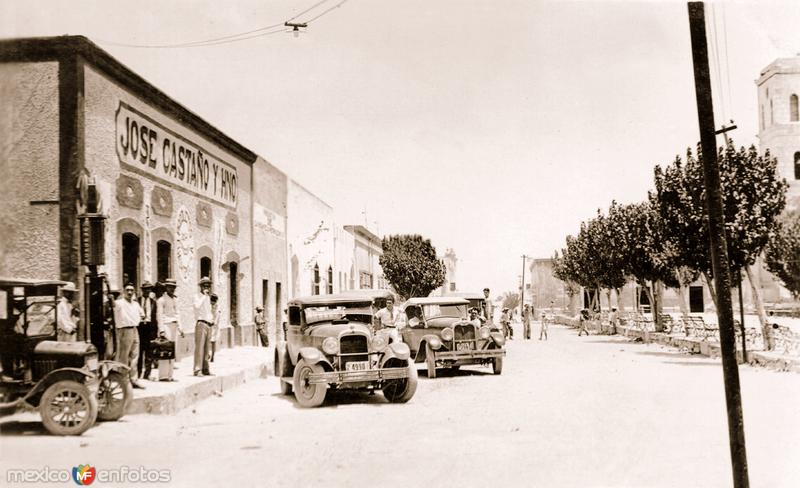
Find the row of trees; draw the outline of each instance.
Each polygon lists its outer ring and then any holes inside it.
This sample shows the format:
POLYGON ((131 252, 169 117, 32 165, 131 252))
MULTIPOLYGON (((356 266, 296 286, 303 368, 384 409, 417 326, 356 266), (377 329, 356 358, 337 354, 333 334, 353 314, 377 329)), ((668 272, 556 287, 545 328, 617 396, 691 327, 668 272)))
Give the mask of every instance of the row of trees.
MULTIPOLYGON (((567 284, 568 293, 576 293, 580 286, 594 290, 591 307, 598 306, 600 290, 606 290, 610 302, 612 290, 618 292, 630 278, 643 287, 650 301, 657 330, 664 330, 660 320, 661 298, 665 286, 678 290, 681 311, 688 314, 685 292, 687 286, 702 276, 706 282, 716 306, 717 298, 714 292, 702 166, 702 156, 698 146, 697 155, 688 150, 684 159, 678 156, 671 164, 654 168, 654 187, 644 202, 622 205, 613 200, 606 214, 598 209, 596 217, 582 223, 576 236, 567 236, 565 248, 555 254, 554 275, 567 284)), ((772 343, 759 287, 755 284, 751 267, 771 242, 776 242, 784 235, 779 217, 785 207, 787 183, 777 175, 777 161, 767 153, 759 155, 755 147, 737 149, 730 144, 719 149, 718 160, 720 167, 726 234, 731 275, 734 282, 745 273, 748 278, 768 349, 772 343)), ((793 245, 800 249, 800 238, 781 241, 781 246, 774 244, 766 255, 768 263, 788 260, 786 250, 793 245)), ((793 260, 791 266, 783 266, 788 274, 800 272, 800 265, 793 260)), ((800 222, 795 226, 800 232, 800 222)))

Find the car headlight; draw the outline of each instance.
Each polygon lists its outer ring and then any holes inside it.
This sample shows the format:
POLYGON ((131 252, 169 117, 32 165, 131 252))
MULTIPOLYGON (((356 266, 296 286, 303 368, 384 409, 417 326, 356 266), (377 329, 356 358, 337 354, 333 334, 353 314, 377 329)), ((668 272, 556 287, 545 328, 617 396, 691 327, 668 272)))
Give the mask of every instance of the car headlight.
POLYGON ((379 351, 383 351, 387 347, 388 343, 386 337, 382 334, 376 334, 373 338, 371 343, 373 350, 379 351))
POLYGON ((446 341, 450 341, 452 340, 454 336, 454 330, 448 327, 442 330, 441 335, 442 339, 446 341))
POLYGON ((441 341, 437 338, 436 337, 432 337, 428 342, 432 349, 437 350, 442 346, 442 345, 441 341))
POLYGON ((490 336, 490 329, 485 326, 481 326, 479 330, 479 336, 483 339, 488 339, 490 336))
POLYGON ((333 337, 329 337, 323 340, 322 349, 326 354, 331 355, 336 355, 339 351, 339 341, 333 337))

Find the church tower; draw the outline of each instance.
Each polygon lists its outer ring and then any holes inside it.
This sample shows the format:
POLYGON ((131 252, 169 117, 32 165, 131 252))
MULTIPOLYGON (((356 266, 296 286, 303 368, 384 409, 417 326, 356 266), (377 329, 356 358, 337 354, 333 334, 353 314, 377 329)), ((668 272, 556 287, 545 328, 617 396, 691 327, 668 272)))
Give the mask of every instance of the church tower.
POLYGON ((800 107, 798 107, 800 94, 800 56, 795 57, 777 59, 761 71, 760 77, 756 80, 759 105, 759 130, 760 152, 762 153, 768 149, 773 157, 777 158, 779 174, 784 177, 789 184, 787 196, 787 209, 800 209, 800 107))

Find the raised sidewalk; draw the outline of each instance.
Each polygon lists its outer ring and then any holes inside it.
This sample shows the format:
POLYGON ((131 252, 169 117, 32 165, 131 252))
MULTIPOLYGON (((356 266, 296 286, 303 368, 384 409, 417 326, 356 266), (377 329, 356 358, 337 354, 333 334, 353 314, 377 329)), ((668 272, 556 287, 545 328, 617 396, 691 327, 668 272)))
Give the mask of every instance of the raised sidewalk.
MULTIPOLYGON (((216 352, 214 362, 209 365, 214 376, 193 377, 193 360, 190 356, 175 362, 178 368, 174 373, 175 382, 167 382, 139 380, 146 389, 134 389, 134 399, 125 414, 173 414, 212 395, 220 394, 254 379, 267 377, 272 374, 271 367, 273 348, 248 346, 220 350, 216 352)), ((151 376, 156 379, 158 372, 154 370, 151 376)))

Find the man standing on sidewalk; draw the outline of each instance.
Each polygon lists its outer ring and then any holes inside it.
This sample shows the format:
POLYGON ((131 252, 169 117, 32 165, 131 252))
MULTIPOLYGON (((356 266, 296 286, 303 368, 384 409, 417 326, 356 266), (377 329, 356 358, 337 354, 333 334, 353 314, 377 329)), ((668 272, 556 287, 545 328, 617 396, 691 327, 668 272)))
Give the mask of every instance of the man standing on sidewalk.
POLYGON ((175 358, 175 352, 178 335, 184 338, 184 332, 179 323, 179 318, 177 308, 177 301, 175 293, 177 285, 175 279, 169 278, 164 281, 165 293, 157 299, 158 317, 158 334, 160 338, 164 338, 173 343, 173 353, 170 359, 158 359, 159 380, 164 381, 173 381, 173 373, 175 358))
POLYGON ((269 347, 269 342, 268 333, 266 329, 266 321, 264 317, 263 308, 260 306, 256 306, 256 313, 254 319, 255 325, 263 347, 269 347))
POLYGON ((525 340, 530 340, 531 332, 531 324, 532 314, 530 306, 527 304, 525 304, 523 310, 522 318, 524 329, 523 335, 525 340))
POLYGON ((194 309, 196 321, 195 334, 195 340, 194 363, 193 368, 195 376, 212 376, 209 368, 211 329, 214 319, 210 298, 212 281, 207 277, 203 277, 198 284, 201 290, 199 295, 195 298, 194 305, 194 309))
POLYGON ((114 306, 115 323, 117 331, 117 360, 130 368, 131 383, 134 388, 145 389, 137 380, 137 364, 139 353, 139 342, 138 325, 144 318, 144 312, 138 302, 133 299, 135 291, 134 285, 129 283, 125 285, 123 298, 117 300, 114 306))
POLYGON ((157 337, 157 305, 152 285, 149 281, 145 281, 141 286, 142 295, 138 300, 144 312, 144 317, 139 326, 139 338, 140 342, 138 363, 137 364, 140 378, 149 379, 152 367, 152 360, 150 352, 151 341, 157 337))

